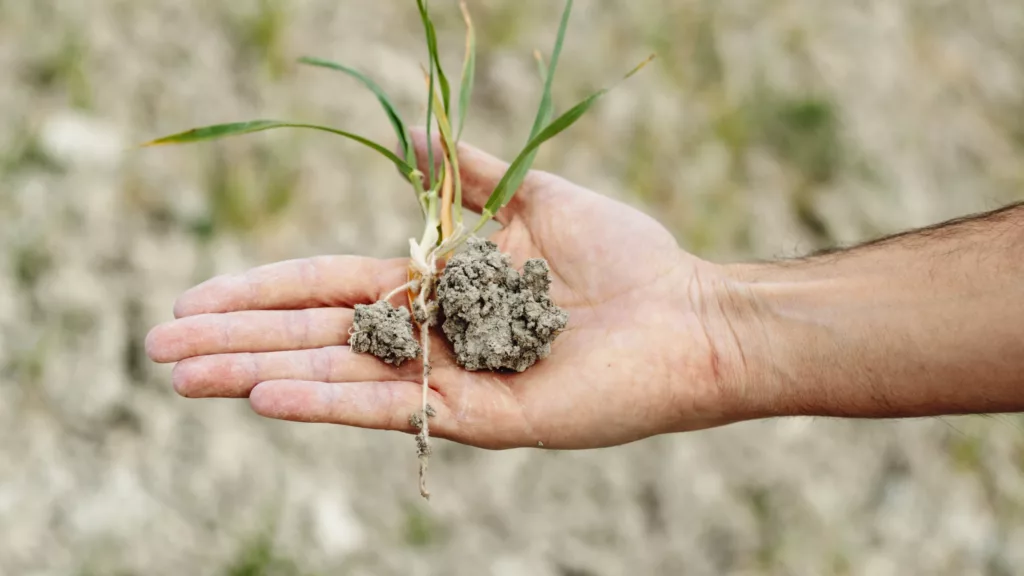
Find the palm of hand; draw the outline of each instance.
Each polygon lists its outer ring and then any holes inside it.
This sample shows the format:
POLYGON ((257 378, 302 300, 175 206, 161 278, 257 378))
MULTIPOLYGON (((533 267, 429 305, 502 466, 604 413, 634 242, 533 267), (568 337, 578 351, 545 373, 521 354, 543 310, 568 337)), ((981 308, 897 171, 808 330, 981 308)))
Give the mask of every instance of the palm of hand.
MULTIPOLYGON (((551 355, 522 374, 467 372, 456 365, 449 345, 434 331, 429 401, 438 414, 431 422, 432 435, 476 446, 498 448, 541 445, 554 448, 588 448, 621 444, 660 433, 718 425, 714 418, 700 416, 703 405, 713 402, 714 352, 702 324, 699 273, 715 274, 714 268, 682 252, 670 234, 650 217, 548 174, 532 173, 515 201, 501 214, 503 228, 491 238, 518 268, 529 258, 546 258, 552 270, 552 299, 571 314, 568 328, 554 343, 551 355)), ((176 390, 190 397, 249 397, 255 411, 268 417, 415 432, 407 417, 420 408, 419 361, 395 369, 370 357, 353 354, 345 344, 353 304, 373 302, 401 283, 406 260, 376 261, 340 257, 288 262, 257 269, 241 277, 218 277, 185 294, 176 307, 177 320, 152 330, 146 346, 154 361, 177 362, 174 377, 176 390)), ((470 147, 460 149, 467 206, 478 208, 506 166, 470 147)))

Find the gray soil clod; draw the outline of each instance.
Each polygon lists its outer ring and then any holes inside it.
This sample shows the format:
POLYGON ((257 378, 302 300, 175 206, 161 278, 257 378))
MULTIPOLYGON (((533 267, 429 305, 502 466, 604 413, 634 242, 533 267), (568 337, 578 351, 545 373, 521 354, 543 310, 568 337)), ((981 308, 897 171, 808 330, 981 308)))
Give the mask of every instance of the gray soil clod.
POLYGON ((553 304, 549 296, 550 274, 546 260, 536 259, 526 261, 522 275, 511 267, 511 257, 501 253, 493 242, 475 238, 468 240, 466 251, 451 258, 440 280, 437 290, 438 298, 444 318, 443 331, 454 347, 458 364, 469 371, 489 370, 493 371, 508 370, 522 372, 550 354, 551 344, 568 323, 568 313, 553 304))
POLYGON ((358 353, 369 353, 389 364, 400 367, 405 361, 417 358, 421 352, 421 347, 413 332, 410 312, 405 308, 396 308, 387 302, 381 301, 371 305, 356 305, 353 328, 351 333, 350 344, 352 350, 358 353))

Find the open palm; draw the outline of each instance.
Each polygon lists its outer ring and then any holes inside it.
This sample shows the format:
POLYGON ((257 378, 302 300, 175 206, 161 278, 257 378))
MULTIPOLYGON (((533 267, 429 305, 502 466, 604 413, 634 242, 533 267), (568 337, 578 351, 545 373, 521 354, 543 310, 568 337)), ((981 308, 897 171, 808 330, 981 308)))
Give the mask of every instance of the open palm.
MULTIPOLYGON (((432 435, 491 449, 531 446, 570 449, 616 445, 667 432, 704 428, 727 423, 720 409, 720 352, 710 329, 719 306, 710 288, 725 277, 720 268, 682 252, 669 232, 644 214, 550 174, 533 171, 511 204, 497 216, 503 228, 491 238, 518 268, 529 258, 546 258, 552 270, 552 300, 570 314, 568 329, 553 343, 551 355, 522 374, 467 372, 456 365, 449 345, 436 333, 431 355, 430 403, 438 413, 431 423, 432 435)), ((152 329, 146 347, 154 362, 177 363, 172 374, 176 391, 191 398, 248 397, 255 412, 268 417, 305 422, 331 423, 415 433, 408 416, 419 410, 421 391, 419 361, 395 369, 371 356, 353 353, 347 345, 354 305, 374 302, 404 282, 407 259, 379 260, 348 256, 328 256, 270 264, 242 274, 214 278, 186 292, 175 305, 175 320, 152 329)), ((479 211, 508 165, 468 145, 459 146, 466 208, 479 211)), ((420 131, 415 136, 422 160, 425 141, 420 131)))

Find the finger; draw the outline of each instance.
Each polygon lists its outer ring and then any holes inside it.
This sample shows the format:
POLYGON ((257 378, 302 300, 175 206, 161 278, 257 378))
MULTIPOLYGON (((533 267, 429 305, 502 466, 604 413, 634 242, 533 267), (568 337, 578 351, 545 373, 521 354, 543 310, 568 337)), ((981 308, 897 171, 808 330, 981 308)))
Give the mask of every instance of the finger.
MULTIPOLYGON (((473 146, 459 142, 458 147, 459 171, 462 179, 462 193, 463 205, 474 212, 481 213, 492 192, 500 182, 509 168, 509 164, 473 146)), ((495 219, 505 225, 525 206, 540 174, 535 172, 530 174, 509 205, 499 211, 495 219)), ((411 129, 419 167, 424 174, 429 174, 429 159, 426 134, 424 129, 411 129)), ((432 136, 436 171, 441 164, 441 138, 435 132, 432 136)))
POLYGON ((174 305, 174 316, 180 318, 201 314, 231 312, 245 310, 283 310, 324 307, 347 307, 374 302, 405 282, 407 262, 403 259, 381 260, 352 256, 326 256, 275 263, 255 268, 243 273, 215 277, 185 292, 174 305))
POLYGON ((190 398, 246 398, 255 386, 262 382, 277 380, 297 380, 335 383, 346 382, 407 381, 416 382, 422 371, 416 362, 407 362, 401 367, 393 367, 371 356, 355 353, 346 345, 309 350, 248 354, 227 354, 189 358, 177 363, 172 372, 172 382, 178 394, 190 398))
MULTIPOLYGON (((421 386, 411 382, 355 382, 340 384, 304 381, 286 380, 265 382, 255 386, 250 395, 250 404, 256 413, 269 418, 298 422, 317 423, 329 423, 371 429, 416 432, 416 428, 409 422, 410 416, 421 411, 421 386)), ((429 402, 438 414, 430 420, 431 436, 449 439, 454 432, 451 418, 439 396, 431 389, 429 402)))
POLYGON ((289 311, 248 311, 225 314, 206 314, 179 319, 156 327, 148 335, 146 341, 147 355, 156 363, 178 362, 187 358, 205 355, 250 352, 267 352, 308 349, 348 344, 349 330, 353 323, 354 311, 343 307, 289 311))

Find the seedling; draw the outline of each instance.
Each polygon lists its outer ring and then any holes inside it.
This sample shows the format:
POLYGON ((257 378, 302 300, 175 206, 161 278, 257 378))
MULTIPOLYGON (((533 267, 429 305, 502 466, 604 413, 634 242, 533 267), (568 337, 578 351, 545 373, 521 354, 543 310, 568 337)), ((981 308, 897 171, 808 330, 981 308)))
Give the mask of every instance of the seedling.
MULTIPOLYGON (((460 3, 466 28, 465 54, 456 110, 453 116, 451 86, 439 59, 437 34, 428 10, 428 0, 416 0, 427 43, 428 65, 424 71, 427 94, 426 116, 428 173, 420 172, 409 128, 383 89, 365 74, 342 64, 311 57, 300 58, 301 63, 346 73, 374 93, 391 122, 399 143, 399 152, 356 134, 327 126, 274 120, 258 120, 197 128, 149 142, 146 146, 197 142, 279 128, 305 128, 333 133, 369 147, 394 164, 405 181, 411 185, 426 222, 420 239, 411 238, 407 282, 373 305, 357 305, 350 341, 353 351, 372 354, 395 366, 418 357, 422 359, 422 401, 420 410, 409 417, 415 430, 420 468, 420 492, 427 499, 426 476, 430 447, 429 421, 436 413, 427 402, 430 372, 430 330, 444 314, 443 331, 455 349, 457 363, 466 370, 525 370, 550 353, 550 344, 565 327, 569 317, 548 298, 549 270, 545 260, 527 261, 522 276, 510 267, 510 257, 499 253, 495 245, 475 237, 482 227, 512 200, 532 166, 540 146, 574 124, 612 88, 602 88, 554 119, 552 88, 574 1, 567 0, 549 63, 538 52, 534 54, 543 83, 542 99, 526 144, 497 185, 475 223, 465 223, 462 205, 462 184, 457 151, 471 102, 476 66, 476 34, 465 0, 460 3), (392 307, 390 299, 405 293, 409 309, 392 307), (441 150, 435 150, 430 132, 435 128, 440 132, 441 150), (453 257, 454 251, 466 245, 469 249, 453 257), (413 323, 420 334, 418 341, 413 334, 413 323)), ((652 55, 622 78, 626 80, 653 59, 652 55)))

